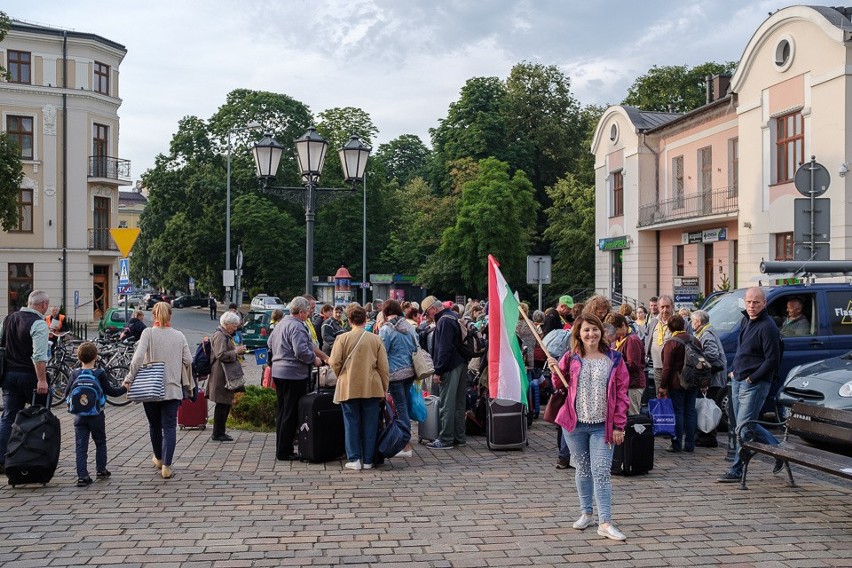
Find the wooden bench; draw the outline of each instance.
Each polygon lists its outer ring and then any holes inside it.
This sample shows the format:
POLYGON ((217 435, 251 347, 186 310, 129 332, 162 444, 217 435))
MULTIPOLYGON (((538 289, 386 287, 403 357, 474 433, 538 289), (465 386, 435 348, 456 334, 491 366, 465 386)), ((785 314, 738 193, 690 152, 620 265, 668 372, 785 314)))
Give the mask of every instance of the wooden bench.
POLYGON ((852 481, 852 458, 826 449, 821 449, 799 442, 788 440, 791 434, 814 440, 852 449, 852 411, 831 409, 799 402, 794 404, 790 418, 784 423, 785 429, 783 440, 777 446, 755 441, 752 430, 744 427, 751 423, 767 424, 756 420, 747 422, 737 428, 743 465, 743 472, 740 489, 747 490, 746 481, 749 461, 755 453, 762 453, 784 461, 791 488, 796 486, 789 463, 794 463, 847 479, 852 481))

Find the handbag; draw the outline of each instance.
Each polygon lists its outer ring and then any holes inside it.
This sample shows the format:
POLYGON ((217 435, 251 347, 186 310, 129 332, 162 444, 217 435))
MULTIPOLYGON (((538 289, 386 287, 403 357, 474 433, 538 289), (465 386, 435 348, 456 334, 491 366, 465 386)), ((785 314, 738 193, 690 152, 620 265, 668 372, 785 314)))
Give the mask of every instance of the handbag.
POLYGON ((244 392, 246 382, 243 369, 241 364, 239 361, 235 361, 226 363, 219 361, 224 373, 225 383, 224 385, 226 390, 233 392, 244 392))
POLYGON ((418 346, 416 350, 412 355, 412 363, 414 370, 416 379, 422 380, 431 377, 434 373, 434 363, 429 353, 425 350, 418 346))
POLYGON ((426 421, 427 416, 427 411, 422 390, 422 383, 415 379, 410 388, 408 394, 408 410, 411 420, 421 423, 426 421))
POLYGON ((649 411, 652 421, 653 436, 660 436, 675 437, 675 415, 672 401, 668 398, 652 398, 648 400, 649 411))
POLYGON ((161 361, 154 361, 151 347, 153 339, 149 334, 146 358, 147 362, 140 367, 132 381, 128 394, 128 400, 135 402, 157 402, 165 400, 165 362, 161 361))
POLYGON ((556 418, 559 411, 566 401, 567 395, 567 389, 556 389, 550 396, 544 411, 542 419, 546 422, 554 424, 556 423, 556 418))
POLYGON ((262 383, 261 383, 264 388, 268 388, 273 389, 275 388, 272 376, 271 366, 267 365, 263 370, 262 383))
POLYGON ((339 379, 331 367, 327 365, 324 365, 318 368, 318 388, 335 388, 339 379))
POLYGON ((710 433, 716 428, 721 420, 722 414, 721 410, 712 399, 707 398, 706 394, 696 399, 697 427, 702 433, 710 433))
POLYGON ((383 400, 384 410, 384 426, 379 433, 377 449, 380 454, 386 458, 392 458, 405 448, 411 438, 411 434, 410 427, 406 426, 397 416, 392 406, 387 400, 383 400))

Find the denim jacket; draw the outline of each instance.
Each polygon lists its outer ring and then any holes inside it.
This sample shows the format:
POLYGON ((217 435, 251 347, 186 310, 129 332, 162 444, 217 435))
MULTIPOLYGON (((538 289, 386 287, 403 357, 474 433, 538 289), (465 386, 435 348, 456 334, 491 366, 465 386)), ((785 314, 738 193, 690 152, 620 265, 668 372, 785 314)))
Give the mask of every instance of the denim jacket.
POLYGON ((397 316, 383 323, 378 335, 382 340, 388 355, 391 381, 407 379, 414 375, 412 359, 412 355, 417 349, 417 337, 415 329, 402 317, 397 316))

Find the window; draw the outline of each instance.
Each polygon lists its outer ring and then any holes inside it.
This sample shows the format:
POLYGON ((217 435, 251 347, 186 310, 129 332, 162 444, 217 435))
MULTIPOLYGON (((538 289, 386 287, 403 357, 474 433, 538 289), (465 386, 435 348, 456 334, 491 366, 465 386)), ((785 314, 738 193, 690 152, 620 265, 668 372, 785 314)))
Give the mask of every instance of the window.
POLYGON ((109 95, 109 74, 110 70, 109 66, 95 61, 94 66, 93 89, 96 92, 109 95))
POLYGON ((109 127, 105 125, 95 123, 93 126, 93 143, 92 147, 93 165, 93 176, 98 177, 108 177, 108 154, 108 145, 109 127))
POLYGON ((17 116, 9 115, 7 118, 7 134, 10 140, 16 143, 20 149, 21 153, 21 159, 32 160, 34 155, 33 150, 33 117, 17 116))
POLYGON ((804 145, 803 116, 799 113, 793 113, 776 119, 776 151, 777 173, 776 183, 783 183, 793 180, 797 168, 803 163, 804 145))
POLYGON ((734 197, 738 195, 738 138, 733 138, 729 140, 728 148, 729 150, 729 172, 728 197, 734 197))
POLYGON ((16 228, 11 229, 9 232, 33 232, 33 198, 34 194, 32 189, 21 189, 18 195, 16 206, 18 219, 16 228))
POLYGON ((683 156, 679 156, 674 158, 672 162, 673 180, 673 194, 675 199, 674 208, 684 208, 684 169, 683 156))
POLYGON ((787 233, 780 233, 775 235, 775 260, 782 261, 794 260, 794 250, 793 235, 792 231, 787 233))
POLYGON ((33 263, 9 263, 8 268, 9 272, 8 277, 8 304, 10 313, 16 311, 26 306, 29 295, 33 289, 33 263))
POLYGON ((712 147, 705 147, 698 150, 698 157, 700 172, 700 191, 703 193, 707 193, 712 191, 712 147))
POLYGON ((623 172, 619 171, 612 174, 613 179, 612 204, 612 217, 624 216, 624 189, 623 172))
POLYGON ((675 246, 675 276, 684 276, 684 245, 675 246))
POLYGON ((31 53, 22 51, 8 50, 7 69, 10 83, 31 84, 31 53))

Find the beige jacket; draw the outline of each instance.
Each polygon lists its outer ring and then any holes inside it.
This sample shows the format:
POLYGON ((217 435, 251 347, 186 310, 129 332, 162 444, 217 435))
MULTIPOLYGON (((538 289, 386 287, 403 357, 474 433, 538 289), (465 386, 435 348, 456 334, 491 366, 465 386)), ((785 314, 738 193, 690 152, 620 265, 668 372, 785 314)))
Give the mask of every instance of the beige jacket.
POLYGON ((148 327, 143 332, 137 344, 126 380, 131 382, 142 365, 147 362, 148 348, 150 344, 152 361, 165 361, 165 400, 183 400, 183 393, 181 380, 182 364, 191 364, 192 360, 187 341, 183 333, 170 327, 148 327))
POLYGON ((352 399, 367 398, 384 398, 389 384, 389 366, 388 357, 383 343, 379 336, 357 329, 338 336, 334 343, 329 363, 337 376, 336 399, 341 402, 352 399), (351 351, 353 355, 345 362, 351 351))

